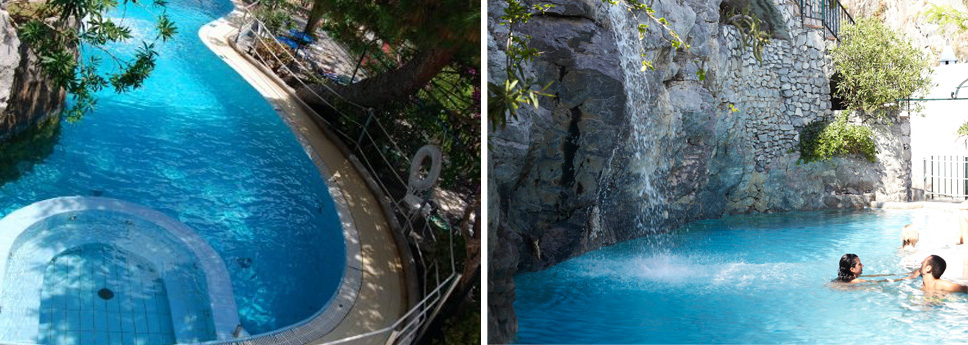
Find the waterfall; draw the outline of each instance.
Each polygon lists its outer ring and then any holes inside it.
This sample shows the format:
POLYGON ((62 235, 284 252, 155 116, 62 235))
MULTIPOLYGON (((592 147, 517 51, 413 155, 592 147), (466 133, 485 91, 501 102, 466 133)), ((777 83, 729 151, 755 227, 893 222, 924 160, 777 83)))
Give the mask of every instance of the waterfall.
MULTIPOLYGON (((661 116, 648 116, 652 113, 661 113, 664 109, 657 107, 649 78, 655 71, 641 72, 642 60, 636 20, 623 5, 604 5, 606 14, 605 23, 611 25, 619 51, 621 66, 623 73, 626 96, 625 108, 629 125, 619 137, 628 139, 618 143, 603 172, 601 186, 607 188, 607 184, 616 178, 610 176, 616 172, 612 166, 616 152, 622 151, 626 154, 630 155, 627 168, 618 169, 618 173, 632 173, 635 179, 629 184, 621 186, 622 191, 614 191, 605 195, 602 201, 609 197, 606 195, 624 191, 632 196, 638 210, 635 214, 635 231, 641 234, 654 232, 657 226, 664 200, 655 187, 655 175, 664 165, 662 138, 668 136, 667 130, 669 126, 662 123, 661 116)), ((646 14, 640 14, 640 20, 648 20, 646 14)), ((602 232, 612 232, 605 226, 602 232)), ((602 210, 603 219, 607 210, 602 210)), ((656 23, 647 23, 651 25, 659 25, 656 23)))

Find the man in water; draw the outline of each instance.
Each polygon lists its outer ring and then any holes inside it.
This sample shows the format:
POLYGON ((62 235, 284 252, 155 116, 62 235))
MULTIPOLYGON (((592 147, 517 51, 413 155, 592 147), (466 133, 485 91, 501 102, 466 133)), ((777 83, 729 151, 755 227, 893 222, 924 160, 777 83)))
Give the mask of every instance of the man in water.
POLYGON ((922 277, 923 291, 934 291, 957 292, 968 293, 968 286, 963 285, 940 279, 946 268, 946 263, 944 259, 936 255, 931 255, 922 261, 920 269, 915 272, 910 278, 922 277))

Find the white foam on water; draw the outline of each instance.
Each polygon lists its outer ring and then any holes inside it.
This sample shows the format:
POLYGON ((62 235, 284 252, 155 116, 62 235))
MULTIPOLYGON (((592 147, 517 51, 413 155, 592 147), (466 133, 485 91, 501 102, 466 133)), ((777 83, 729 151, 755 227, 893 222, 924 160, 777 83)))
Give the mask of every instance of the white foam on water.
POLYGON ((666 253, 657 253, 630 257, 608 258, 599 257, 591 258, 582 258, 568 268, 569 274, 576 279, 588 279, 596 281, 610 281, 620 285, 624 284, 632 289, 662 289, 679 286, 718 288, 729 288, 759 286, 773 287, 791 282, 800 282, 807 279, 800 264, 790 263, 760 263, 756 264, 740 261, 734 262, 718 257, 703 257, 695 255, 685 255, 666 253))

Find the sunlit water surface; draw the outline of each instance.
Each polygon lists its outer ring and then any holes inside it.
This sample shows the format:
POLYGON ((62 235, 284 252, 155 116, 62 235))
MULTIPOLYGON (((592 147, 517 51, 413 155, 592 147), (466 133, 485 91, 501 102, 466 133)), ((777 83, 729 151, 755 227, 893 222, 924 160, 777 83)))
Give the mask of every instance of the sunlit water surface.
MULTIPOLYGON (((35 165, 23 164, 19 178, 0 182, 0 217, 34 202, 61 196, 100 196, 119 199, 154 208, 187 224, 221 254, 230 273, 242 324, 252 334, 262 333, 295 323, 311 316, 328 302, 338 288, 346 258, 340 223, 324 181, 296 138, 264 98, 205 46, 196 34, 201 26, 228 13, 233 8, 228 0, 173 0, 167 10, 180 31, 170 43, 158 44, 159 57, 157 67, 142 89, 120 94, 108 89, 98 94, 98 109, 75 124, 63 123, 52 153, 35 165)), ((132 26, 134 38, 154 39, 153 23, 149 12, 160 15, 159 8, 131 6, 126 11, 116 10, 112 16, 124 24, 132 26)), ((108 50, 119 57, 130 56, 140 44, 137 40, 126 46, 110 46, 108 50)), ((88 49, 83 55, 99 54, 108 62, 107 55, 88 49)))
POLYGON ((836 276, 839 258, 846 253, 856 253, 865 265, 864 274, 905 272, 899 261, 909 253, 899 252, 901 226, 912 223, 935 232, 922 231, 922 247, 943 246, 956 226, 954 213, 934 210, 896 211, 869 210, 854 212, 812 212, 733 217, 692 223, 671 234, 627 242, 585 254, 541 272, 520 274, 515 277, 519 343, 962 343, 968 342, 968 298, 961 294, 947 296, 941 301, 923 298, 920 279, 874 285, 848 291, 829 288, 827 283, 836 276))

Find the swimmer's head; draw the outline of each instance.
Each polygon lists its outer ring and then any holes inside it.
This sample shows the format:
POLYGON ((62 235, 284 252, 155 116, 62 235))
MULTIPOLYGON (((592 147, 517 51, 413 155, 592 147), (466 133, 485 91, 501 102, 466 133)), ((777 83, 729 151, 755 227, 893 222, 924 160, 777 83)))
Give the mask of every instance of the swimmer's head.
POLYGON ((844 282, 849 282, 861 275, 863 267, 858 256, 857 255, 848 253, 842 256, 840 260, 837 280, 844 282))
POLYGON ((939 256, 935 255, 931 255, 924 259, 920 269, 922 276, 928 273, 927 269, 930 265, 930 273, 935 279, 939 279, 944 272, 946 268, 946 263, 944 259, 939 256))
POLYGON ((917 228, 912 225, 914 224, 908 224, 903 227, 901 232, 902 242, 902 247, 906 247, 909 246, 914 247, 919 240, 919 232, 917 228))

